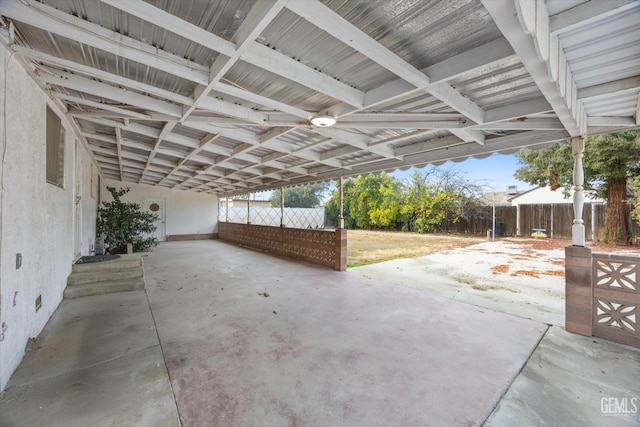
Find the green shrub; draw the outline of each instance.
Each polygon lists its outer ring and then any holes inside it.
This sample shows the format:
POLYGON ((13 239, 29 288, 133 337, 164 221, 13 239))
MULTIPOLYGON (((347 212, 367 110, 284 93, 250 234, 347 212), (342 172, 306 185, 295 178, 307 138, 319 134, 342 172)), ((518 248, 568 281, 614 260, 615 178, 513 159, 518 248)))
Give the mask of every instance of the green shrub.
POLYGON ((156 229, 154 223, 159 217, 155 214, 142 211, 140 205, 136 203, 122 201, 121 197, 130 191, 130 188, 117 189, 113 187, 107 187, 114 200, 110 202, 103 202, 102 206, 98 208, 97 229, 97 235, 102 236, 111 253, 126 253, 126 243, 132 243, 134 252, 143 252, 148 251, 157 246, 158 242, 156 238, 150 236, 156 229))

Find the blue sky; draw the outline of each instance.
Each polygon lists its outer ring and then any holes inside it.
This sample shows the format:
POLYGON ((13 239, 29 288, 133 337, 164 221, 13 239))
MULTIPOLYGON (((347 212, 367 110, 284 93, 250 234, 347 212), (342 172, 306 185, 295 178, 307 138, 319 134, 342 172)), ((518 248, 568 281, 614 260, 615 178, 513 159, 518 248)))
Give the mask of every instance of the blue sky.
MULTIPOLYGON (((519 181, 514 178, 514 173, 520 166, 516 155, 502 155, 497 153, 483 159, 470 158, 461 162, 453 162, 449 161, 437 167, 445 169, 453 169, 461 173, 464 179, 484 186, 484 192, 501 191, 506 191, 508 185, 517 185, 518 191, 524 191, 535 186, 519 181)), ((412 169, 405 171, 398 170, 390 174, 400 179, 405 179, 410 176, 412 169)), ((271 195, 271 190, 258 193, 253 193, 252 198, 263 200, 269 199, 271 195)))
MULTIPOLYGON (((485 186, 485 191, 506 191, 508 185, 517 185, 519 191, 523 191, 535 186, 519 181, 514 178, 514 173, 520 166, 516 155, 508 155, 494 154, 486 158, 480 159, 470 158, 464 161, 456 163, 449 161, 437 167, 444 169, 453 169, 461 173, 464 179, 485 186)), ((400 179, 405 179, 410 175, 411 170, 405 171, 398 170, 391 174, 400 179)))

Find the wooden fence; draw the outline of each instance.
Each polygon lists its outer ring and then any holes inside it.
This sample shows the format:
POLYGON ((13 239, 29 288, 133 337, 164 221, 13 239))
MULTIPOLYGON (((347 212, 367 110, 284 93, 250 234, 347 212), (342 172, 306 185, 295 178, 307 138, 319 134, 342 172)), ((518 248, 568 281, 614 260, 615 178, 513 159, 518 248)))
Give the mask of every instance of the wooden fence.
MULTIPOLYGON (((538 228, 546 229, 548 238, 571 239, 571 230, 574 216, 572 203, 566 204, 523 204, 518 207, 512 206, 496 206, 496 236, 529 236, 532 229, 538 228)), ((483 206, 472 217, 453 223, 445 221, 437 231, 476 235, 486 235, 487 230, 492 229, 493 219, 493 206, 483 206)), ((585 203, 583 213, 586 240, 601 241, 604 235, 606 216, 606 205, 601 203, 585 203)), ((633 241, 640 236, 640 226, 632 219, 630 214, 632 207, 628 205, 628 225, 633 241)))

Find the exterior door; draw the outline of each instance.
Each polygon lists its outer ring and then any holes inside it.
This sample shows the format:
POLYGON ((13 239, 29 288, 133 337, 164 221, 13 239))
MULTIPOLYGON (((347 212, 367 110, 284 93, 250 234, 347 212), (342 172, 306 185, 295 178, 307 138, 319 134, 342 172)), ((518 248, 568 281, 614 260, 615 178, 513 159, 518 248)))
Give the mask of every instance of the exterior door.
POLYGON ((82 254, 82 205, 81 201, 82 195, 82 154, 79 142, 76 140, 75 146, 75 150, 74 195, 74 261, 80 258, 82 254))
POLYGON ((156 214, 158 217, 154 224, 156 225, 156 231, 151 235, 154 237, 160 242, 166 241, 165 213, 165 199, 161 198, 144 198, 144 209, 149 212, 156 214))

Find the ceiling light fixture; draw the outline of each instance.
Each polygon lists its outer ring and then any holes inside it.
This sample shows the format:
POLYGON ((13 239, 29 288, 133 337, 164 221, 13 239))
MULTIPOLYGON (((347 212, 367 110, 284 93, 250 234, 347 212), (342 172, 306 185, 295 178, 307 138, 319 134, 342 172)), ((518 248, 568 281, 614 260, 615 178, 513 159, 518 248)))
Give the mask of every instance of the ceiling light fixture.
POLYGON ((313 125, 320 127, 328 127, 333 125, 336 123, 336 119, 334 117, 326 115, 320 115, 315 117, 314 117, 310 120, 313 125))

